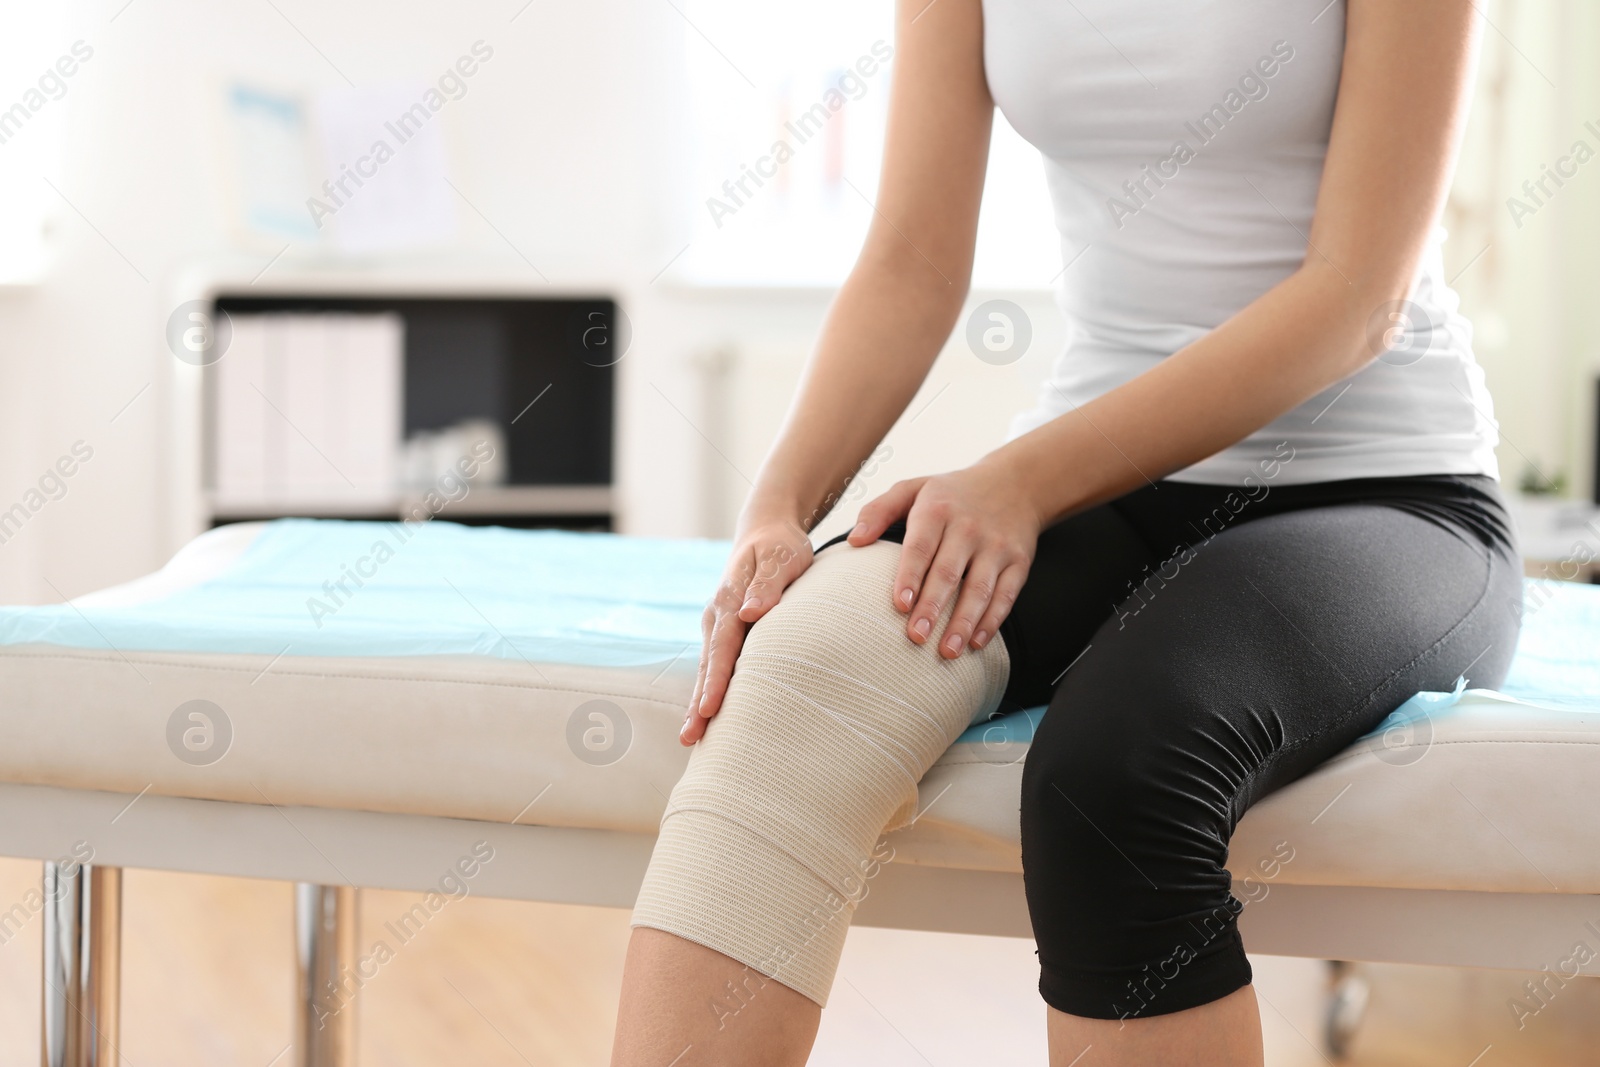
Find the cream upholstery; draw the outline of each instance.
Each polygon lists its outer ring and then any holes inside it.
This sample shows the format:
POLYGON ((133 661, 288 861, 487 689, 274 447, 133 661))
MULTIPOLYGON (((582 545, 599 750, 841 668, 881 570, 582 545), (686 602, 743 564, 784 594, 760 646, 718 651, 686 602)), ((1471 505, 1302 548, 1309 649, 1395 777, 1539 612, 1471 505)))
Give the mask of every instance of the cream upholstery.
MULTIPOLYGON (((1469 692, 1455 708, 1430 720, 1431 742, 1398 756, 1377 737, 1360 742, 1309 775, 1257 804, 1245 815, 1230 844, 1230 867, 1238 880, 1285 841, 1296 858, 1275 868, 1274 881, 1281 883, 1522 892, 1600 893, 1600 820, 1592 817, 1594 788, 1600 781, 1600 714, 1536 708, 1485 692, 1469 692)), ((1020 871, 1017 808, 1024 745, 986 746, 954 745, 921 782, 922 805, 944 794, 912 828, 894 836, 898 858, 914 863, 1020 871)))
MULTIPOLYGON (((0 646, 1 781, 176 796, 653 832, 689 755, 675 740, 693 680, 689 658, 662 669, 603 669, 486 658, 346 659, 94 651, 45 646, 0 646), (202 766, 179 759, 168 745, 168 723, 179 706, 199 698, 222 708, 233 731, 224 757, 202 766), (582 738, 607 733, 582 707, 597 699, 622 712, 630 738, 622 745, 618 723, 609 736, 624 754, 586 749, 582 738)), ((1377 739, 1363 742, 1248 812, 1232 843, 1236 878, 1287 841, 1296 855, 1274 875, 1279 883, 1600 894, 1600 821, 1591 817, 1594 784, 1600 781, 1600 715, 1529 707, 1492 695, 1470 693, 1455 709, 1432 720, 1432 741, 1419 758, 1396 759, 1377 739)), ((919 786, 917 823, 890 835, 896 862, 995 871, 1018 871, 1017 809, 1023 745, 956 744, 932 767, 919 786)), ((239 527, 192 556, 181 555, 158 576, 95 596, 150 596, 211 574, 249 541, 249 527, 239 527)))

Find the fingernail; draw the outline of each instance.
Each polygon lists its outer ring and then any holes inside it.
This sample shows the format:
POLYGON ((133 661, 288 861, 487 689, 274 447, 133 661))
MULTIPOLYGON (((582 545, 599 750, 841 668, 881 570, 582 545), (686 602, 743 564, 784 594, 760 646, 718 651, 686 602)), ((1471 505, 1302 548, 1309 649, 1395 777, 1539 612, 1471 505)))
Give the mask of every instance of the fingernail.
POLYGON ((863 522, 858 522, 852 530, 849 536, 853 537, 864 534, 867 529, 867 525, 863 522))
POLYGON ((907 587, 901 591, 898 597, 899 603, 904 607, 909 608, 913 601, 913 591, 907 587))
POLYGON ((945 648, 952 653, 959 653, 962 647, 962 637, 958 634, 952 634, 945 640, 945 648))
POLYGON ((741 607, 741 612, 749 610, 757 610, 761 607, 761 602, 758 598, 752 597, 746 600, 741 607))
POLYGON ((974 636, 972 644, 973 648, 981 648, 986 644, 989 634, 984 630, 978 630, 974 636))
POLYGON ((914 631, 925 639, 929 634, 931 630, 931 623, 929 619, 924 618, 918 620, 913 626, 914 631))

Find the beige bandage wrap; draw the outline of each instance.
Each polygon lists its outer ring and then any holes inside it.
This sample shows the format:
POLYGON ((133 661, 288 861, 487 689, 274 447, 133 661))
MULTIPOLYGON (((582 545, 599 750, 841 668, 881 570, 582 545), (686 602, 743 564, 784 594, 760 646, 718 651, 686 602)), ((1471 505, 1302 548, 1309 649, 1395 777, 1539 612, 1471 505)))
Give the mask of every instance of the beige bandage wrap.
POLYGON ((918 780, 967 726, 996 709, 1008 678, 1008 657, 1002 639, 948 661, 936 652, 950 608, 920 647, 906 637, 906 619, 889 601, 901 546, 882 542, 861 548, 840 544, 825 550, 748 635, 724 702, 671 795, 631 923, 668 932, 721 952, 825 1006, 851 918, 884 857, 876 848, 883 834, 915 818, 918 780))

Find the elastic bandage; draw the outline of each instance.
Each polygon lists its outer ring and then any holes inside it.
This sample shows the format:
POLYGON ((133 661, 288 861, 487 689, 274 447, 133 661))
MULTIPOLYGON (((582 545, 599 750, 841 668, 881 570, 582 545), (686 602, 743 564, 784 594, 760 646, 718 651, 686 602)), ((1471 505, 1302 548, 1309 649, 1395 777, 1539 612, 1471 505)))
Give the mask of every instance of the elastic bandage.
POLYGON ((901 546, 883 541, 858 549, 841 543, 822 552, 769 613, 751 628, 724 700, 669 800, 632 921, 710 947, 825 1005, 851 919, 883 860, 876 848, 884 832, 906 825, 916 817, 917 781, 964 729, 997 708, 1007 680, 1009 659, 1002 639, 947 660, 936 652, 951 610, 948 606, 923 645, 906 636, 907 619, 889 601, 901 546))

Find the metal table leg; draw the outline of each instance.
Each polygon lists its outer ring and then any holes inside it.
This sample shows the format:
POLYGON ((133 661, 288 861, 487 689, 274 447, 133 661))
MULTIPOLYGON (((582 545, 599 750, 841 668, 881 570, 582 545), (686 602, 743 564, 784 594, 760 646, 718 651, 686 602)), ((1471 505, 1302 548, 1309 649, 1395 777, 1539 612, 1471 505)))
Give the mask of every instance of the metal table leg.
POLYGON ((45 1067, 116 1067, 118 1062, 120 974, 121 868, 85 864, 45 862, 44 866, 43 965, 41 1064, 45 1067))
POLYGON ((355 1063, 357 964, 358 890, 350 886, 329 886, 301 883, 296 886, 296 935, 298 968, 295 1029, 295 1062, 298 1067, 352 1067, 355 1063))
POLYGON ((1325 1010, 1324 1029, 1324 1041, 1333 1060, 1342 1062, 1350 1057, 1352 1044, 1363 1021, 1370 997, 1370 987, 1364 975, 1348 961, 1328 961, 1330 984, 1325 1010))

